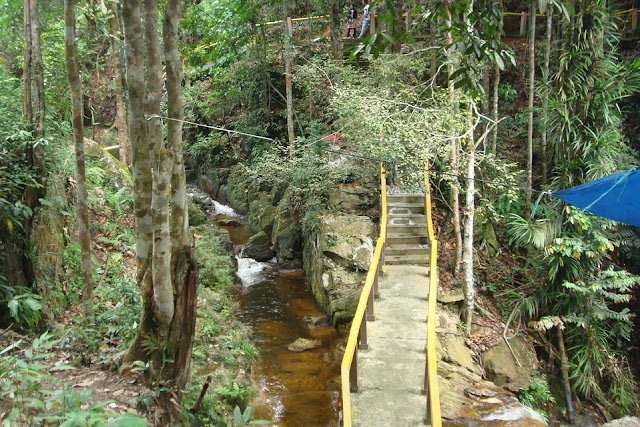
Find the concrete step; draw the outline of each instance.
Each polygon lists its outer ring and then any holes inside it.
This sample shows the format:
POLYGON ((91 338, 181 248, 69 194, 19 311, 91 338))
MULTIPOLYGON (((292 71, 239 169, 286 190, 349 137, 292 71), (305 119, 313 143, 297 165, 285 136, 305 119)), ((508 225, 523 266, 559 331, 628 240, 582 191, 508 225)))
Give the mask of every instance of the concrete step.
POLYGON ((386 242, 388 247, 391 247, 397 245, 413 245, 415 244, 426 245, 430 242, 427 235, 417 235, 397 233, 388 233, 386 242))
POLYGON ((385 249, 385 256, 408 255, 414 255, 429 254, 429 245, 423 245, 416 244, 412 245, 388 245, 385 249))
POLYGON ((387 229, 388 236, 390 235, 407 234, 419 236, 428 236, 426 224, 388 224, 387 229))
POLYGON ((388 217, 388 225, 393 225, 414 224, 426 224, 426 216, 422 214, 414 214, 393 214, 388 217))
POLYGON ((424 203, 411 203, 399 202, 397 203, 388 203, 388 215, 392 216, 395 215, 405 215, 420 214, 424 215, 424 203))
POLYGON ((387 203, 409 203, 422 204, 424 207, 425 201, 425 195, 418 193, 400 193, 396 194, 387 194, 387 203))
POLYGON ((429 255, 426 253, 422 254, 396 255, 391 255, 385 254, 385 264, 392 265, 428 265, 429 261, 429 255))

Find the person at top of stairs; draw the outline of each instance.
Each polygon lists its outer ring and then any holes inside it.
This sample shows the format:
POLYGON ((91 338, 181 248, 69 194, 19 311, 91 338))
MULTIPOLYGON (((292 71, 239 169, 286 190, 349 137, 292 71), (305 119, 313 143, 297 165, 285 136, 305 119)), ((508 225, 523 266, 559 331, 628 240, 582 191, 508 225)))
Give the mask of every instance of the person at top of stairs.
POLYGON ((361 29, 359 36, 361 40, 365 35, 368 29, 370 22, 371 17, 370 16, 370 11, 369 13, 370 6, 369 2, 366 2, 366 3, 363 10, 363 19, 361 29))
POLYGON ((350 5, 350 9, 348 15, 347 23, 348 25, 348 29, 346 37, 348 38, 351 33, 351 38, 355 38, 356 34, 356 25, 357 13, 356 9, 353 4, 350 5))

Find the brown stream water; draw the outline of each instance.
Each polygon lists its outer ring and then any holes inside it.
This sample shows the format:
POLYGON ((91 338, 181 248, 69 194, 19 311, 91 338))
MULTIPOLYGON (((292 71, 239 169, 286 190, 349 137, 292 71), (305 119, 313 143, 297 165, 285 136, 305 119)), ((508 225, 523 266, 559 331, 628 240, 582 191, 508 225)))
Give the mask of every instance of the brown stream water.
MULTIPOLYGON (((259 357, 253 367, 252 378, 260 393, 251 404, 254 418, 272 420, 275 426, 337 426, 339 422, 340 394, 340 369, 341 353, 339 349, 345 340, 333 327, 308 328, 303 319, 308 316, 322 316, 310 291, 305 284, 303 271, 280 271, 274 263, 259 263, 251 259, 239 259, 238 274, 242 282, 237 291, 240 319, 253 329, 253 340, 259 351, 259 357), (322 346, 312 350, 296 353, 289 351, 286 347, 300 337, 321 340, 322 346)), ((240 245, 246 242, 250 234, 243 226, 223 226, 229 233, 234 245, 240 245)), ((223 219, 228 217, 220 216, 216 219, 223 219)))

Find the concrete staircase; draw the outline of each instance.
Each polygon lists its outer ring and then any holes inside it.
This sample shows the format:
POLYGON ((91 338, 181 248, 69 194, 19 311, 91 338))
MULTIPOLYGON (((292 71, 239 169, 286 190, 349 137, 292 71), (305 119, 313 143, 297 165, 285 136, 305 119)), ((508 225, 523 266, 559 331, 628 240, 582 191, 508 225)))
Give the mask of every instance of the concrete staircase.
POLYGON ((429 260, 428 241, 429 243, 425 213, 425 195, 417 193, 399 193, 397 194, 388 194, 387 198, 388 210, 387 237, 387 244, 385 252, 385 265, 415 265, 426 266, 429 260))

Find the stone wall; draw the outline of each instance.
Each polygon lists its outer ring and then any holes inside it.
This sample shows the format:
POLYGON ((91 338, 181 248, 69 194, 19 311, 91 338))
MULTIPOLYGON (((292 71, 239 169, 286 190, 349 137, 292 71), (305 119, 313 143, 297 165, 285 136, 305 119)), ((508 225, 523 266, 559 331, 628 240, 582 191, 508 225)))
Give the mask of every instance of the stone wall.
POLYGON ((285 184, 261 188, 249 180, 237 179, 241 175, 236 167, 218 170, 213 174, 199 177, 199 186, 215 199, 230 206, 238 213, 246 216, 249 229, 255 233, 264 233, 268 238, 277 258, 279 268, 284 269, 304 268, 306 279, 321 309, 326 312, 332 324, 347 323, 353 316, 372 256, 377 228, 369 217, 348 213, 360 209, 372 209, 377 205, 376 190, 354 185, 342 186, 336 189, 330 200, 331 205, 345 213, 326 213, 321 216, 314 232, 309 236, 303 236, 300 214, 290 207, 290 199, 285 184))
POLYGON ((374 248, 374 239, 376 235, 376 227, 368 217, 348 214, 336 214, 326 213, 320 220, 316 232, 305 241, 304 250, 304 265, 305 275, 316 300, 328 316, 333 325, 350 321, 354 314, 372 257, 374 248))

